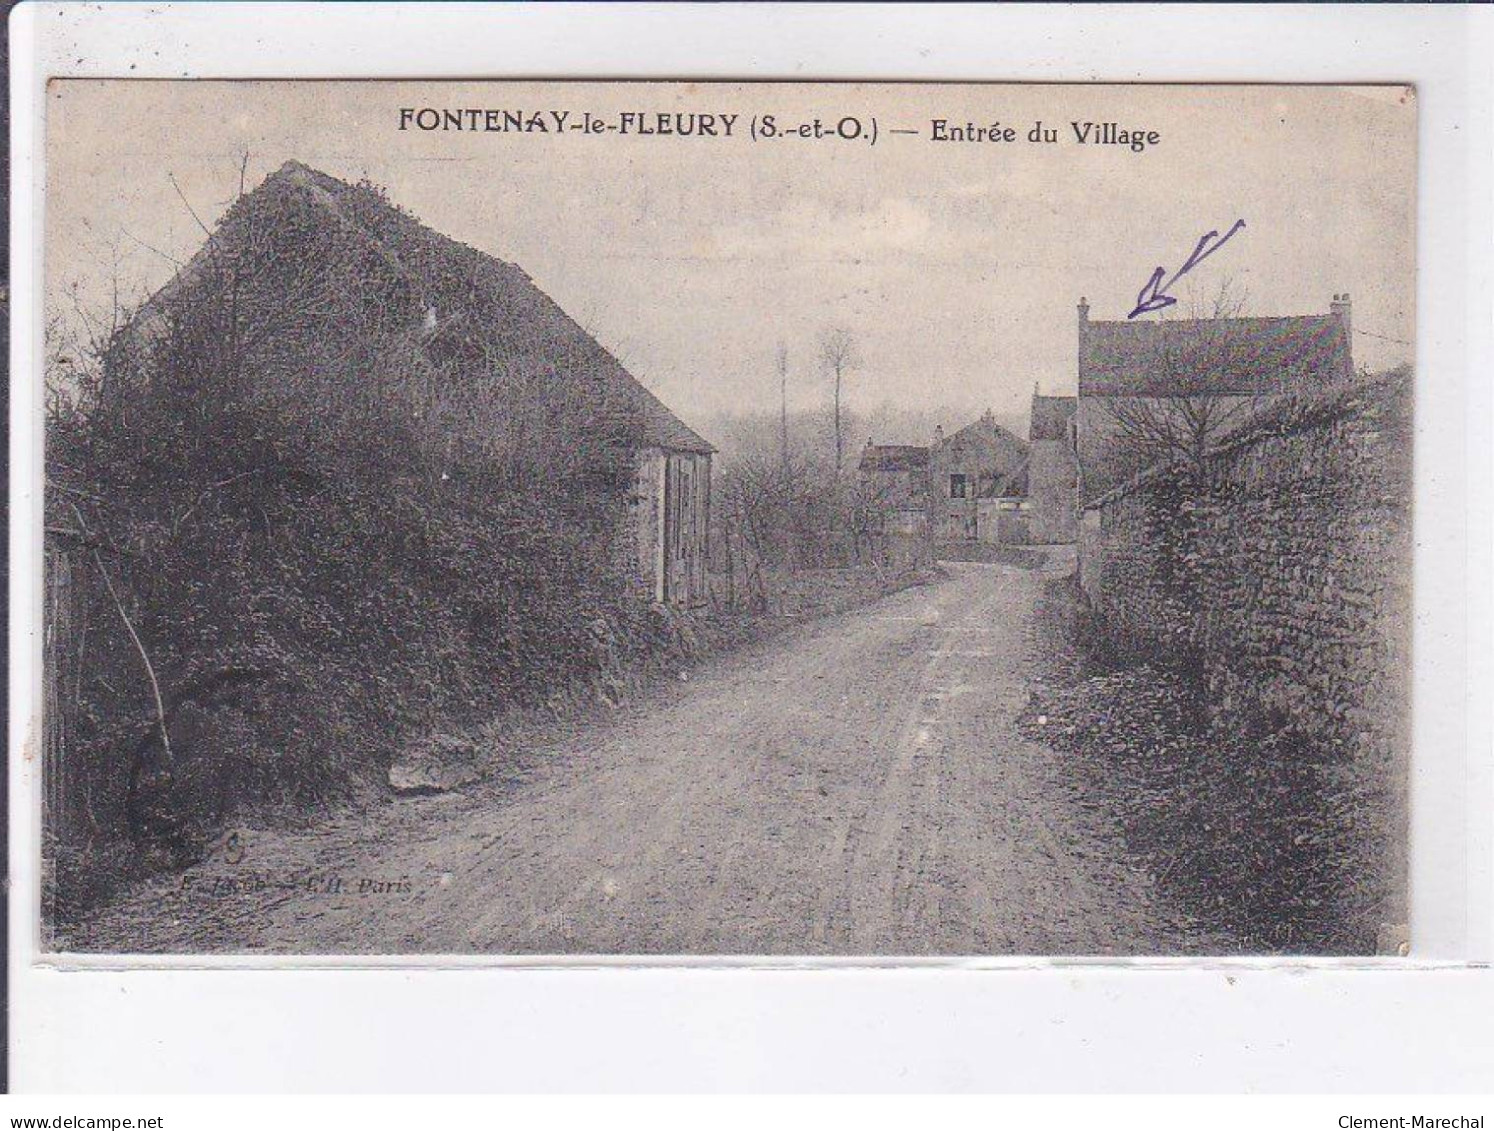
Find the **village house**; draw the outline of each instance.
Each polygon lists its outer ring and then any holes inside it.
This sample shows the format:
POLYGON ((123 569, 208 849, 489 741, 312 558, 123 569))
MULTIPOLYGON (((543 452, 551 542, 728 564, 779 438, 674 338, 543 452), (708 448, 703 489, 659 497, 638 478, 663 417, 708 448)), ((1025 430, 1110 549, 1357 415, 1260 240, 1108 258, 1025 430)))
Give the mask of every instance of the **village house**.
POLYGON ((405 410, 432 451, 462 450, 500 470, 504 460, 546 449, 526 464, 555 467, 551 480, 525 489, 601 497, 617 562, 643 594, 662 604, 695 605, 705 601, 712 445, 687 426, 516 266, 426 228, 369 185, 351 185, 292 160, 239 202, 197 255, 142 307, 113 349, 115 364, 157 350, 188 308, 208 330, 226 289, 234 296, 231 338, 248 325, 257 344, 252 367, 263 389, 290 388, 330 404, 364 396, 387 411, 405 410), (334 388, 323 340, 366 354, 359 391, 334 388), (231 289, 222 285, 246 238, 269 266, 251 281, 237 275, 231 289), (330 285, 337 293, 337 315, 328 314, 325 300, 297 304, 297 292, 322 295, 330 285))
POLYGON ((875 514, 878 533, 926 538, 929 530, 930 489, 929 470, 930 453, 928 448, 908 445, 877 445, 868 440, 858 463, 858 478, 864 502, 875 514))
POLYGON ((875 533, 927 542, 1025 543, 1028 539, 1028 444, 997 423, 989 409, 978 420, 946 437, 941 426, 936 428, 932 446, 866 444, 858 466, 860 490, 875 533))
POLYGON ((876 559, 886 565, 924 564, 931 560, 932 548, 929 533, 931 486, 929 478, 929 449, 921 446, 903 445, 878 445, 868 440, 858 463, 859 506, 863 514, 864 534, 876 559))
POLYGON ((1211 443, 1284 394, 1310 391, 1347 380, 1352 376, 1350 298, 1334 294, 1329 313, 1321 315, 1108 321, 1090 321, 1088 301, 1081 299, 1078 308, 1077 403, 1074 421, 1081 497, 1086 502, 1099 497, 1151 464, 1176 458, 1197 458, 1211 443))
POLYGON ((1034 387, 1029 431, 1028 500, 1028 525, 1030 541, 1035 544, 1067 544, 1076 541, 1079 473, 1075 431, 1077 398, 1072 396, 1044 396, 1034 387))
POLYGON ((989 409, 979 419, 946 437, 938 427, 929 457, 932 492, 932 527, 935 540, 947 542, 1021 543, 1027 541, 1029 445, 998 424, 989 409))

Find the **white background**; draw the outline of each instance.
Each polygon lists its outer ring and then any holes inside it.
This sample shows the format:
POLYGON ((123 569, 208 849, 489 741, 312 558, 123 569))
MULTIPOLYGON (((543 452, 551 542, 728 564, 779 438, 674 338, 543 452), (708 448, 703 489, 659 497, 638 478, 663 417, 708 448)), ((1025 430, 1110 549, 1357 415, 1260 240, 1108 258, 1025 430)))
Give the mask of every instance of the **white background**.
POLYGON ((1494 1085, 1494 971, 1466 962, 1491 958, 1490 558, 1491 65, 1494 25, 1487 10, 1463 8, 910 7, 333 5, 79 5, 24 5, 12 14, 13 213, 11 776, 13 1086, 21 1090, 910 1089, 1091 1090, 1482 1090, 1494 1085), (1416 740, 1413 792, 1413 962, 980 963, 911 968, 516 968, 256 969, 63 971, 34 965, 36 854, 40 574, 40 260, 42 83, 59 74, 144 77, 530 77, 1415 82, 1422 116, 1418 298, 1416 740))

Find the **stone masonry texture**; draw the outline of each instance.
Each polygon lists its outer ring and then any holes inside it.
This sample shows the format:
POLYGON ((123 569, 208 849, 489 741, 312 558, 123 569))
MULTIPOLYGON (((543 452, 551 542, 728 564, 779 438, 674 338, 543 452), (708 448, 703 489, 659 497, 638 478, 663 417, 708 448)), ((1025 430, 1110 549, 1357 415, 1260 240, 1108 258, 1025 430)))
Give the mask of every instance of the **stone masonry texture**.
MULTIPOLYGON (((1292 397, 1278 403, 1220 445, 1201 475, 1181 467, 1155 468, 1090 505, 1081 530, 1081 584, 1110 635, 1139 654, 1186 666, 1201 676, 1215 712, 1254 711, 1311 737, 1313 750, 1340 768, 1346 787, 1394 845, 1403 845, 1409 744, 1412 539, 1412 377, 1398 371, 1307 397, 1292 397)), ((1381 875, 1367 878, 1392 904, 1404 900, 1404 850, 1376 853, 1367 848, 1363 867, 1381 875)))

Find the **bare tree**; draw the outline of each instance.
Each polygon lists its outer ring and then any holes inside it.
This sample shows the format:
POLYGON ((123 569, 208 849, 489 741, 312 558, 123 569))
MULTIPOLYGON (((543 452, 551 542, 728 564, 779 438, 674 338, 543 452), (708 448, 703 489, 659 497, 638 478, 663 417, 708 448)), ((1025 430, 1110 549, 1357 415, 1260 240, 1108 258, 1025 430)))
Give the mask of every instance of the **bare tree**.
POLYGON ((850 500, 850 522, 853 545, 853 558, 857 561, 869 560, 880 570, 886 556, 889 539, 888 520, 889 512, 906 505, 907 500, 903 499, 893 483, 880 476, 860 476, 852 492, 850 500))
MULTIPOLYGON (((714 433, 723 448, 712 475, 717 517, 732 524, 731 535, 742 546, 745 556, 732 564, 745 577, 754 561, 775 571, 825 567, 842 561, 844 537, 851 528, 849 489, 835 478, 827 442, 811 429, 790 429, 787 453, 782 448, 782 420, 767 412, 719 422, 714 433)), ((718 545, 724 545, 728 532, 717 525, 718 545)))
POLYGON ((833 405, 833 417, 836 475, 840 475, 843 469, 844 442, 842 422, 842 395, 845 376, 859 364, 859 356, 854 338, 848 329, 841 327, 832 327, 823 332, 820 343, 820 352, 822 363, 831 374, 834 382, 833 405))
POLYGON ((1259 409, 1262 397, 1271 393, 1270 375, 1250 372, 1244 337, 1236 322, 1246 299, 1228 279, 1207 307, 1195 306, 1193 319, 1166 325, 1154 338, 1134 394, 1096 398, 1118 433, 1109 460, 1115 471, 1129 474, 1158 462, 1176 462, 1200 471, 1210 450, 1228 430, 1259 409), (1236 379, 1241 372, 1247 374, 1248 384, 1236 379))
POLYGON ((122 281, 123 258, 117 240, 108 246, 109 262, 99 266, 107 268, 110 289, 107 304, 86 301, 79 283, 75 281, 48 297, 48 314, 44 332, 45 352, 44 375, 46 404, 50 415, 68 411, 88 413, 109 393, 103 359, 117 332, 133 317, 134 302, 126 298, 126 292, 134 290, 122 281))

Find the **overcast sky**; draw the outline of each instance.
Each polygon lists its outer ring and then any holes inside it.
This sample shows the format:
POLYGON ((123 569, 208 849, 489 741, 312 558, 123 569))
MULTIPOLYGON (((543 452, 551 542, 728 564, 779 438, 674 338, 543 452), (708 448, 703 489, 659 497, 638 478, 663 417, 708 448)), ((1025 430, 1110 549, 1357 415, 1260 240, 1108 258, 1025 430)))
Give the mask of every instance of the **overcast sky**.
POLYGON ((63 81, 50 88, 47 215, 49 295, 76 282, 86 302, 106 306, 114 276, 135 294, 158 288, 205 238, 170 179, 210 227, 234 197, 245 153, 251 187, 290 158, 351 181, 366 176, 432 228, 520 266, 686 420, 777 404, 776 345, 788 346, 791 404, 805 409, 826 403, 829 387, 814 345, 827 325, 852 332, 861 358, 846 394, 855 405, 940 406, 1022 416, 1032 391, 1073 392, 1078 298, 1088 296, 1093 318, 1124 319, 1154 267, 1179 268, 1202 233, 1246 220, 1246 228, 1174 289, 1184 305, 1229 277, 1248 294, 1248 314, 1324 313, 1335 291, 1353 294, 1354 360, 1376 369, 1413 356, 1415 101, 1402 89, 1232 87, 110 82, 63 81), (399 131, 401 107, 560 110, 617 124, 624 113, 737 114, 732 138, 399 131), (770 113, 780 125, 855 116, 878 142, 747 137, 751 118, 770 113), (1075 143, 1070 121, 1108 122, 1161 136, 1145 150, 1075 143), (932 142, 932 119, 1015 126, 1017 143, 932 142), (1024 141, 1036 121, 1060 131, 1058 145, 1024 141))

